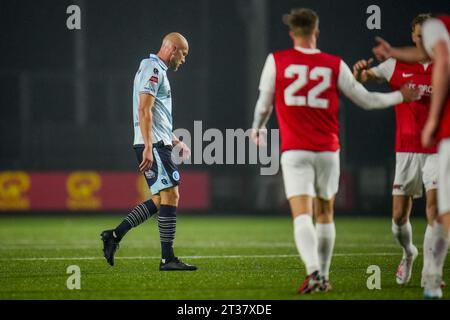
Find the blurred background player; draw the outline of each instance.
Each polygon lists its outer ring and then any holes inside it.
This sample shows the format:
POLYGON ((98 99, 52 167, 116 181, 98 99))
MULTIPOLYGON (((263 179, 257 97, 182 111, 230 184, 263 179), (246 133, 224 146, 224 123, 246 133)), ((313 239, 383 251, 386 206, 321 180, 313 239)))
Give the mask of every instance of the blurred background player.
POLYGON ((433 228, 433 257, 425 275, 425 285, 424 294, 425 298, 442 298, 442 290, 440 286, 442 279, 443 268, 450 241, 450 121, 450 15, 429 19, 424 23, 422 34, 423 46, 414 48, 392 48, 384 39, 378 38, 379 44, 373 51, 379 61, 392 57, 405 61, 418 61, 430 56, 434 64, 432 78, 432 85, 433 89, 429 116, 422 133, 422 142, 425 147, 432 145, 436 140, 438 144, 438 203, 439 217, 433 228))
POLYGON ((173 246, 176 228, 176 210, 178 205, 179 195, 178 187, 180 176, 176 164, 171 160, 172 146, 179 144, 178 148, 188 155, 190 151, 184 143, 178 140, 172 133, 172 102, 170 84, 166 73, 167 69, 175 71, 184 63, 189 50, 188 42, 180 33, 170 33, 164 37, 162 45, 157 55, 150 54, 149 58, 142 60, 134 80, 133 97, 134 147, 139 165, 139 170, 144 174, 152 194, 152 198, 134 208, 122 222, 113 230, 102 231, 101 237, 104 245, 104 256, 110 265, 114 265, 114 256, 121 240, 130 229, 139 225, 159 211, 158 219, 162 256, 160 267, 160 271, 179 270, 196 270, 196 267, 183 262, 174 255, 173 246))
POLYGON ((293 218, 295 242, 301 258, 306 268, 307 276, 298 289, 298 293, 309 293, 319 290, 330 291, 329 272, 336 234, 333 216, 334 197, 338 190, 340 170, 339 160, 338 115, 339 90, 361 107, 368 109, 382 108, 419 98, 419 90, 403 87, 398 91, 384 94, 368 92, 361 84, 357 82, 348 66, 338 57, 324 53, 317 49, 317 39, 319 35, 319 18, 313 10, 304 9, 294 9, 283 17, 283 21, 290 29, 289 33, 295 48, 270 53, 267 58, 262 73, 259 87, 260 93, 255 108, 252 139, 259 145, 264 144, 264 129, 273 109, 272 104, 275 99, 276 112, 281 134, 281 161, 286 195, 289 201, 293 218), (316 229, 312 219, 313 211, 316 221, 316 229))
MULTIPOLYGON (((431 82, 432 66, 430 58, 425 57, 421 61, 412 63, 405 63, 392 58, 387 60, 375 67, 368 69, 373 59, 358 61, 353 67, 354 75, 358 81, 364 83, 372 81, 387 81, 392 89, 396 90, 406 83, 421 88, 423 94, 420 100, 403 103, 395 106, 396 118, 396 164, 393 191, 392 231, 395 238, 403 249, 403 256, 396 273, 396 280, 398 284, 405 284, 410 281, 413 264, 418 254, 417 248, 413 245, 412 236, 412 228, 409 218, 412 210, 413 198, 422 197, 423 185, 426 192, 426 207, 427 225, 423 242, 424 268, 422 272, 424 275, 427 262, 432 257, 432 227, 437 214, 437 189, 438 162, 435 143, 429 147, 423 147, 421 143, 421 133, 429 113, 431 94, 431 82)), ((422 48, 422 25, 426 19, 430 18, 430 14, 420 14, 413 19, 411 24, 412 30, 412 40, 416 47, 422 48)))

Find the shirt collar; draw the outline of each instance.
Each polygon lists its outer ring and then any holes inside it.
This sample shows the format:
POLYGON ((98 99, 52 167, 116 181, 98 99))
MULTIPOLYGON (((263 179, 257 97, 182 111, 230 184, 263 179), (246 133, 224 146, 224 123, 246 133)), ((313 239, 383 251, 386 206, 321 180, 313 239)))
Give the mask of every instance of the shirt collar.
POLYGON ((427 70, 430 65, 431 65, 431 61, 426 61, 428 62, 421 62, 420 64, 423 66, 424 70, 427 70))
POLYGON ((304 48, 299 46, 295 46, 294 49, 301 52, 305 54, 311 54, 320 53, 320 50, 318 49, 308 48, 304 48))
POLYGON ((150 54, 150 56, 148 57, 156 59, 160 65, 163 69, 165 71, 166 71, 168 67, 166 65, 158 56, 154 54, 150 54))

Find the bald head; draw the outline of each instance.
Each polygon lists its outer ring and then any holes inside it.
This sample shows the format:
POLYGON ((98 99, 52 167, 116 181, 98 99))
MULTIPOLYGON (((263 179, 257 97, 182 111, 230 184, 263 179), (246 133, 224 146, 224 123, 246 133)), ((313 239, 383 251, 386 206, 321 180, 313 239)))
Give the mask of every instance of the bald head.
POLYGON ((189 51, 189 47, 188 42, 184 36, 177 32, 173 32, 166 35, 163 40, 158 56, 164 61, 171 70, 177 71, 180 66, 185 62, 185 58, 189 51))
POLYGON ((174 46, 178 48, 182 48, 189 49, 188 42, 184 36, 179 33, 175 32, 173 32, 166 35, 163 40, 163 46, 165 45, 169 45, 174 46))

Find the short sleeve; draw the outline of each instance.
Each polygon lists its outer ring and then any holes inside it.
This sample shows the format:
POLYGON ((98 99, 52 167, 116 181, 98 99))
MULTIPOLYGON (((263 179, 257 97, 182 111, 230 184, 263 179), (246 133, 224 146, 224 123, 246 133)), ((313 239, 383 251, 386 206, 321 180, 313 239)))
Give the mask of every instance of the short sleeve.
POLYGON ((395 59, 391 58, 381 63, 377 66, 370 69, 377 77, 382 78, 388 81, 391 79, 395 69, 396 61, 395 59))
POLYGON ((139 93, 146 93, 151 95, 156 96, 160 85, 162 81, 161 76, 162 78, 162 72, 155 63, 150 62, 142 67, 140 77, 139 93))
POLYGON ((422 34, 423 44, 426 51, 429 56, 433 58, 433 48, 437 42, 442 40, 446 42, 450 46, 449 34, 444 24, 441 20, 434 18, 425 21, 422 30, 422 34))

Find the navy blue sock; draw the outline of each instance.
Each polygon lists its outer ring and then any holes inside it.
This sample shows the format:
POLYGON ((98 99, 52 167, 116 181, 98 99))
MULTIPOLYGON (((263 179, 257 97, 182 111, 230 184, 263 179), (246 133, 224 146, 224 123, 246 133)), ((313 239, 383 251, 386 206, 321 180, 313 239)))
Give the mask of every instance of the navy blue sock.
POLYGON ((174 257, 173 246, 173 242, 175 237, 176 227, 176 211, 177 207, 169 205, 161 205, 160 208, 158 220, 158 224, 160 235, 161 247, 162 255, 162 259, 167 260, 172 260, 174 257))
POLYGON ((158 209, 151 198, 149 200, 136 206, 127 216, 117 227, 114 231, 115 237, 120 241, 123 237, 131 228, 136 227, 144 222, 154 214, 158 211, 158 209))

